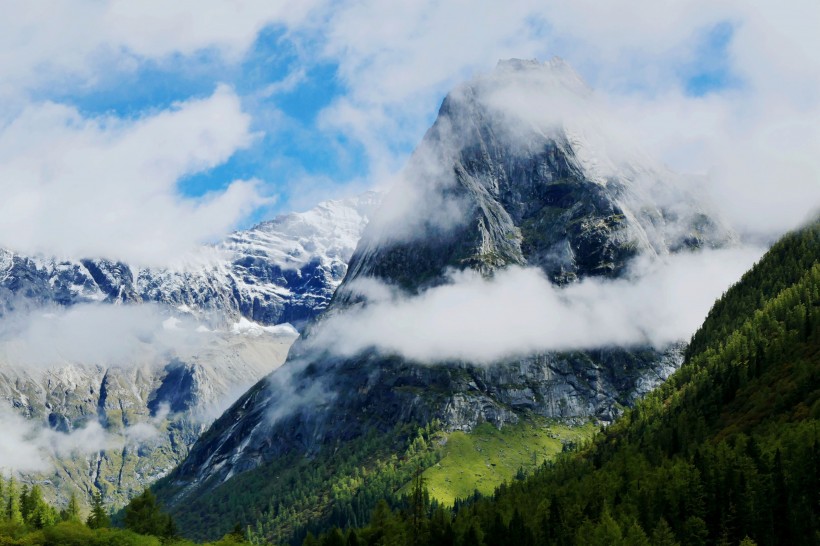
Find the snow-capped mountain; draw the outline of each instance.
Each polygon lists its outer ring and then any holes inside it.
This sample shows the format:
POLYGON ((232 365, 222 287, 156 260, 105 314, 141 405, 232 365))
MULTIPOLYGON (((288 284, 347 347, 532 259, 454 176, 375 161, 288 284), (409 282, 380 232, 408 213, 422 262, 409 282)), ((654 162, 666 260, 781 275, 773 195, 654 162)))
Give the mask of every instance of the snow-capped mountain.
POLYGON ((298 333, 289 323, 300 325, 325 309, 346 272, 348 261, 380 195, 372 192, 353 198, 324 202, 306 212, 285 214, 248 230, 234 233, 218 244, 202 249, 201 260, 172 269, 140 268, 100 259, 65 260, 24 256, 0 249, 0 424, 5 432, 4 441, 11 452, 20 448, 23 459, 0 449, 0 467, 11 456, 27 481, 40 483, 48 496, 64 503, 72 490, 83 498, 98 490, 110 504, 119 505, 173 468, 184 457, 201 432, 244 391, 281 364, 298 333))
POLYGON ((102 259, 61 259, 46 257, 31 257, 0 249, 0 314, 52 304, 63 306, 92 302, 115 302, 128 303, 151 302, 165 304, 197 314, 217 313, 228 321, 236 321, 241 317, 263 324, 291 323, 298 325, 313 317, 325 308, 345 274, 348 262, 360 235, 380 197, 377 193, 369 192, 357 197, 323 202, 310 211, 285 214, 245 231, 235 232, 219 244, 204 248, 197 259, 171 269, 141 268, 102 259))

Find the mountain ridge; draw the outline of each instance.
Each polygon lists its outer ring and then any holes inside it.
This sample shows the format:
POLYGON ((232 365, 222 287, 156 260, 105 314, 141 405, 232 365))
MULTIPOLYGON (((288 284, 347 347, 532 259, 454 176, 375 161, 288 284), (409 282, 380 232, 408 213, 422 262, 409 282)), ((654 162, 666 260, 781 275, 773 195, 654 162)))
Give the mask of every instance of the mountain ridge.
MULTIPOLYGON (((470 430, 485 421, 500 427, 529 415, 583 422, 588 419, 609 420, 680 365, 682 347, 674 345, 660 349, 637 346, 540 353, 502 360, 489 366, 457 361, 421 363, 373 347, 352 356, 335 356, 332 346, 311 345, 324 321, 372 304, 354 284, 375 279, 410 296, 450 283, 449 270, 470 270, 486 276, 514 264, 539 268, 557 287, 586 278, 621 279, 633 257, 640 254, 652 256, 732 244, 735 235, 690 198, 661 206, 649 198, 656 186, 678 196, 682 195, 660 170, 632 168, 606 179, 589 175, 561 126, 542 131, 510 122, 508 113, 480 93, 464 99, 463 86, 444 99, 439 116, 414 153, 405 171, 404 182, 388 194, 366 229, 350 262, 348 272, 326 311, 306 329, 304 337, 292 349, 287 363, 244 395, 199 440, 186 459, 157 489, 185 528, 207 537, 203 522, 196 520, 195 511, 215 498, 231 498, 230 481, 248 471, 275 472, 277 460, 319 457, 324 450, 375 434, 387 434, 404 425, 425 427, 435 421, 443 431, 470 430), (657 175, 653 180, 633 180, 634 173, 657 175)), ((543 80, 536 69, 535 88, 543 80)))
POLYGON ((109 504, 119 506, 179 463, 204 428, 248 387, 281 364, 298 332, 285 321, 291 320, 298 326, 325 308, 345 272, 349 257, 379 193, 369 192, 361 196, 322 203, 307 212, 285 214, 247 230, 233 233, 217 246, 204 249, 206 260, 189 268, 163 269, 133 268, 121 262, 28 257, 0 249, 0 403, 0 419, 9 429, 9 442, 26 440, 34 449, 25 463, 24 480, 41 485, 46 497, 64 505, 72 491, 85 500, 98 491, 109 504))
POLYGON ((167 268, 132 267, 125 263, 103 259, 83 259, 69 260, 40 256, 30 257, 0 248, 0 312, 7 313, 19 308, 38 308, 45 304, 69 306, 79 303, 137 303, 152 302, 174 306, 181 311, 199 314, 218 312, 223 318, 237 320, 241 317, 267 325, 289 322, 300 325, 325 308, 346 270, 346 265, 369 215, 380 199, 377 192, 367 192, 362 196, 321 203, 309 211, 289 213, 259 224, 248 230, 235 232, 216 245, 202 248, 200 256, 192 255, 193 264, 167 268))

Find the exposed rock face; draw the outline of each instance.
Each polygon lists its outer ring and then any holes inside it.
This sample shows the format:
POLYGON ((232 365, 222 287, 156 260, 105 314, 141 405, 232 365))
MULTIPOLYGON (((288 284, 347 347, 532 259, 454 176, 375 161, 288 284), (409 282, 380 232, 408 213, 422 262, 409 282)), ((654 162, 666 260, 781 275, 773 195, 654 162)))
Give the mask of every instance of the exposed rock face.
MULTIPOLYGON (((502 99, 524 90, 582 97, 588 92, 574 73, 560 61, 546 63, 514 61, 501 64, 494 74, 459 87, 444 100, 437 119, 410 161, 404 183, 394 190, 366 230, 350 262, 348 273, 324 316, 332 316, 368 302, 352 286, 360 280, 376 279, 412 295, 451 281, 448 271, 470 269, 487 276, 512 265, 540 268, 555 284, 562 285, 590 277, 621 278, 634 256, 656 256, 703 247, 718 247, 732 242, 732 234, 683 191, 676 176, 662 169, 607 156, 606 151, 563 124, 528 121, 521 104, 510 105, 502 99)), ((486 420, 500 426, 529 413, 570 420, 594 417, 606 422, 680 365, 680 345, 660 350, 648 347, 612 347, 574 352, 535 354, 480 366, 470 362, 418 363, 372 351, 350 358, 337 357, 325 348, 312 347, 309 339, 323 326, 321 317, 292 351, 288 363, 243 396, 195 445, 185 462, 170 477, 178 488, 177 503, 208 479, 209 486, 291 451, 309 453, 374 429, 387 431, 398 422, 427 422, 438 418, 447 429, 468 430, 486 420)))
POLYGON ((83 497, 99 490, 110 504, 120 505, 168 472, 185 457, 190 447, 212 420, 234 400, 237 394, 277 367, 284 361, 296 333, 283 332, 252 336, 244 334, 213 334, 202 340, 204 345, 195 352, 168 359, 166 364, 154 355, 135 355, 131 364, 113 367, 67 362, 41 369, 26 369, 4 362, 0 368, 0 400, 6 407, 1 410, 0 420, 7 420, 9 408, 26 419, 31 442, 41 449, 44 471, 25 472, 24 480, 40 483, 49 497, 65 502, 72 491, 83 497))
POLYGON ((202 318, 209 328, 185 345, 184 350, 162 351, 149 340, 123 362, 89 361, 58 355, 39 364, 23 363, 14 348, 16 332, 0 330, 0 355, 0 423, 19 415, 27 418, 26 431, 41 450, 48 470, 27 473, 24 479, 41 483, 47 495, 65 503, 71 490, 83 496, 99 489, 108 502, 118 506, 176 466, 206 427, 242 393, 281 364, 298 333, 288 326, 264 326, 288 322, 300 325, 325 309, 347 270, 347 264, 371 212, 381 197, 373 192, 354 198, 326 202, 307 212, 287 214, 246 231, 236 232, 215 247, 204 249, 204 265, 172 270, 141 268, 104 260, 64 260, 24 256, 0 249, 0 313, 7 325, 15 323, 12 317, 46 313, 83 304, 136 306, 148 302, 169 316, 202 318))

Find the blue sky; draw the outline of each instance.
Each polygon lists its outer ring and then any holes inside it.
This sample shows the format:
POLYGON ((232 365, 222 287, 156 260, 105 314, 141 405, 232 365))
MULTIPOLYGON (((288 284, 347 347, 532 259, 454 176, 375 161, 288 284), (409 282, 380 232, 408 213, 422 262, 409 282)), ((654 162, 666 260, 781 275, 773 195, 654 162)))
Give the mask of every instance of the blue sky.
POLYGON ((631 140, 674 169, 717 177, 710 187, 716 200, 738 203, 727 215, 737 222, 759 225, 773 202, 783 211, 764 222, 768 230, 806 212, 807 177, 816 170, 820 70, 812 14, 820 9, 815 2, 792 0, 796 9, 776 9, 761 1, 716 3, 698 0, 662 4, 652 0, 630 0, 629 9, 592 0, 561 1, 515 0, 502 5, 492 0, 339 1, 181 0, 175 3, 82 0, 52 4, 46 13, 35 3, 10 3, 0 27, 0 171, 5 199, 0 205, 0 245, 32 252, 83 253, 162 262, 194 246, 287 210, 304 210, 321 201, 388 185, 431 123, 446 92, 467 78, 490 71, 499 59, 563 57, 630 126, 631 140), (773 190, 765 177, 789 171, 792 188, 773 190), (793 126, 794 142, 778 133, 793 126))

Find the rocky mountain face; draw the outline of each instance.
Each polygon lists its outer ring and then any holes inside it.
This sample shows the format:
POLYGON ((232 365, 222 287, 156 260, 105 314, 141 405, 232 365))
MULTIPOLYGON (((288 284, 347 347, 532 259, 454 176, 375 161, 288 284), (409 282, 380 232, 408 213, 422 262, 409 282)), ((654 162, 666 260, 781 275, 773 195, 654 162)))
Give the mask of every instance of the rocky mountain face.
POLYGON ((190 353, 161 356, 137 353, 127 365, 86 364, 66 361, 43 368, 20 367, 4 360, 0 366, 0 401, 5 407, 0 412, 0 420, 7 430, 5 441, 10 441, 8 428, 15 429, 13 436, 37 447, 40 463, 24 466, 23 481, 40 484, 48 498, 64 503, 73 492, 82 500, 99 490, 114 507, 121 505, 176 466, 212 420, 244 390, 283 362, 296 335, 295 331, 282 329, 276 332, 211 334, 203 339, 204 346, 190 353))
POLYGON ((282 363, 298 332, 287 323, 301 324, 323 311, 344 276, 350 257, 380 195, 369 193, 356 198, 325 202, 310 211, 283 215, 246 231, 236 232, 217 245, 203 249, 203 265, 192 264, 178 270, 141 268, 104 260, 65 260, 25 256, 0 250, 0 357, 0 420, 11 446, 13 436, 37 447, 41 463, 25 462, 24 481, 41 483, 47 496, 64 503, 72 491, 82 499, 99 490, 108 502, 119 506, 177 465, 207 426, 243 392, 282 363), (111 360, 94 352, 68 351, 54 341, 54 349, 35 359, 29 349, 53 344, 47 333, 25 342, 27 320, 33 317, 43 323, 76 309, 121 309, 137 339, 126 356, 111 360), (129 311, 153 309, 132 319, 129 311))
POLYGON ((428 423, 436 419, 445 430, 468 430, 486 421, 500 427, 532 413, 576 423, 591 418, 606 422, 670 374, 681 362, 681 344, 667 347, 613 347, 512 357, 487 365, 467 361, 417 362, 373 348, 352 356, 338 356, 330 346, 313 344, 327 319, 370 305, 360 286, 375 280, 409 297, 452 282, 452 271, 473 270, 489 278, 498 271, 513 266, 537 268, 558 287, 593 277, 613 279, 627 276, 633 259, 640 256, 650 259, 687 250, 731 244, 734 235, 683 189, 676 175, 626 154, 613 153, 592 125, 570 126, 548 108, 584 104, 590 91, 561 60, 545 62, 515 61, 501 62, 495 72, 459 87, 445 98, 437 119, 410 160, 402 183, 393 190, 368 226, 351 259, 348 272, 329 307, 292 350, 287 363, 240 398, 195 445, 182 465, 169 476, 162 492, 178 513, 185 510, 185 499, 194 498, 239 473, 256 468, 287 453, 313 454, 373 430, 389 431, 399 422, 428 423))

